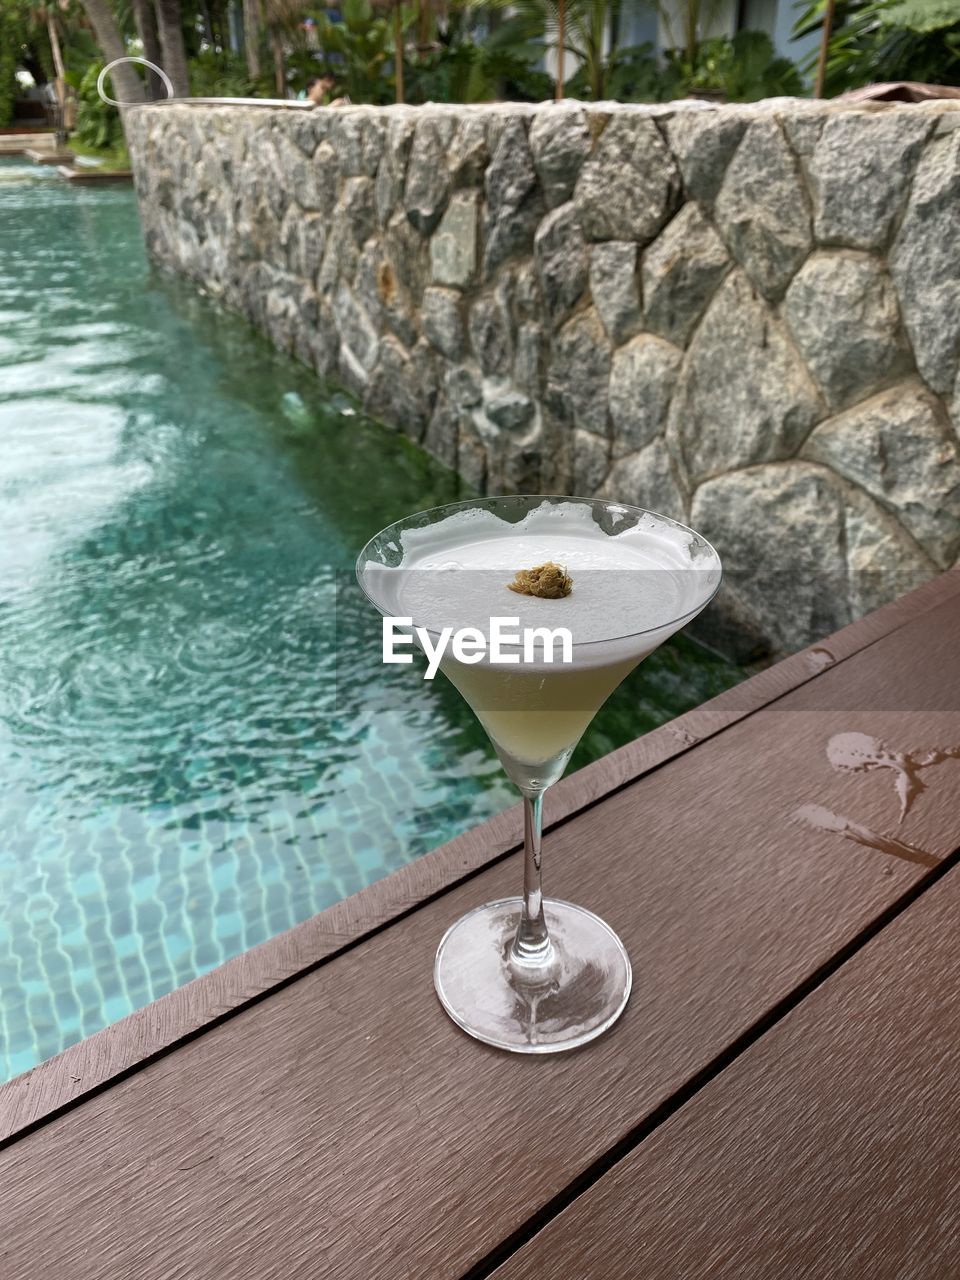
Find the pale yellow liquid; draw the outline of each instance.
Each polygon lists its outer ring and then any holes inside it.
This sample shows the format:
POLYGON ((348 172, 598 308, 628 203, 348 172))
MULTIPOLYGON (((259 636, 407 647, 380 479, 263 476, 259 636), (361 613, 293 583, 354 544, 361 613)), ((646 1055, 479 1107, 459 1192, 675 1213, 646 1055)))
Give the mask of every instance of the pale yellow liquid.
POLYGON ((508 673, 507 668, 487 665, 468 666, 451 658, 441 663, 441 668, 472 708, 501 755, 527 766, 541 766, 561 755, 571 752, 604 701, 650 650, 635 658, 609 665, 583 668, 561 666, 550 672, 517 670, 508 673))

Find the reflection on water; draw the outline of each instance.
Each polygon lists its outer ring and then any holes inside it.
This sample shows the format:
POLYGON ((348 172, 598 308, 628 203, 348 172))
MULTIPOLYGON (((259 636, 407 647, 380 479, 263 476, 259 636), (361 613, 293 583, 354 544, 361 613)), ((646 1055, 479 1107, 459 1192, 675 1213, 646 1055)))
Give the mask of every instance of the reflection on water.
MULTIPOLYGON (((356 551, 376 529, 410 511, 461 497, 456 479, 398 437, 364 420, 341 397, 322 398, 314 378, 187 288, 149 276, 131 191, 121 188, 73 190, 55 174, 0 160, 0 763, 5 784, 0 799, 0 1080, 337 900, 500 809, 512 796, 474 719, 445 682, 372 678, 368 647, 379 621, 342 586, 356 551)), ((731 683, 739 673, 682 645, 668 649, 599 719, 579 757, 580 764, 731 683)))

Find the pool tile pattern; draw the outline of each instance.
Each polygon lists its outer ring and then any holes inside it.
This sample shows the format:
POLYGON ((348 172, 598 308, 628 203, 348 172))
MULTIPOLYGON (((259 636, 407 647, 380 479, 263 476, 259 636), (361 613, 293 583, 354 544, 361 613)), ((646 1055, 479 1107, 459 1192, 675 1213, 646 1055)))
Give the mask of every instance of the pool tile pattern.
MULTIPOLYGON (((384 670, 379 663, 379 620, 352 582, 352 557, 371 533, 404 513, 460 497, 459 481, 399 437, 379 427, 207 300, 149 274, 132 192, 119 188, 72 190, 52 173, 0 160, 0 659, 0 1080, 6 1079, 361 888, 501 809, 514 798, 474 717, 443 680, 426 686, 408 666, 384 670)), ((682 641, 661 651, 613 699, 587 736, 574 763, 583 763, 733 682, 740 673, 682 641)))

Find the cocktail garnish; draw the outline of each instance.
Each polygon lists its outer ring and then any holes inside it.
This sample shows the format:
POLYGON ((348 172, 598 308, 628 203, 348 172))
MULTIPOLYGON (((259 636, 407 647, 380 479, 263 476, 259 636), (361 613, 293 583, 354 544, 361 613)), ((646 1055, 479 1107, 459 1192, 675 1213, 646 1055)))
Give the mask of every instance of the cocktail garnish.
POLYGON ((568 596, 571 592, 573 586, 572 579, 565 571, 563 567, 549 560, 542 565, 529 569, 516 570, 515 580, 507 585, 509 589, 517 593, 541 598, 556 599, 568 596))

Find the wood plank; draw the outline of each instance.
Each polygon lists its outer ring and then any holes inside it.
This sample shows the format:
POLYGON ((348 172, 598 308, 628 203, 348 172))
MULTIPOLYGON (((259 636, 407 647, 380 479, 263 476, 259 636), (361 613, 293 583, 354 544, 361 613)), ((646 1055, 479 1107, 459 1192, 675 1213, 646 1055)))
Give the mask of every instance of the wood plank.
POLYGON ((75 158, 74 153, 68 150, 56 151, 52 147, 48 149, 25 148, 23 154, 35 164, 40 165, 58 165, 71 163, 75 158))
POLYGON ((955 941, 960 906, 960 869, 954 868, 780 1023, 493 1274, 494 1280, 605 1280, 612 1276, 650 1280, 769 1280, 776 1276, 828 1280, 943 1280, 960 1275, 960 1090, 960 954, 955 941))
MULTIPOLYGON (((321 964, 338 953, 517 849, 522 839, 522 814, 517 805, 353 896, 112 1025, 0 1088, 0 1145, 211 1026, 321 964)), ((949 572, 639 739, 565 779, 549 792, 545 808, 549 832, 611 793, 668 762, 936 608, 960 596, 960 572, 949 572)))
POLYGON ((14 1143, 0 1155, 0 1234, 5 1280, 102 1277, 106 1258, 115 1277, 338 1277, 461 1276, 703 1072, 930 872, 914 862, 795 824, 795 809, 816 800, 881 833, 895 832, 935 860, 960 841, 960 761, 943 761, 900 828, 889 770, 838 774, 825 758, 825 745, 835 733, 897 725, 901 710, 888 711, 892 673, 897 673, 900 705, 960 707, 960 664, 956 660, 958 605, 954 599, 817 678, 821 707, 804 706, 802 687, 559 827, 546 848, 548 889, 598 910, 621 932, 635 962, 635 994, 615 1031, 579 1052, 542 1060, 511 1057, 471 1041, 447 1021, 429 985, 433 952, 444 927, 464 909, 517 888, 520 859, 510 858, 14 1143))
POLYGON ((121 169, 107 169, 91 166, 77 166, 70 164, 59 164, 56 169, 61 176, 75 185, 91 185, 124 182, 132 182, 133 176, 131 170, 121 169))

